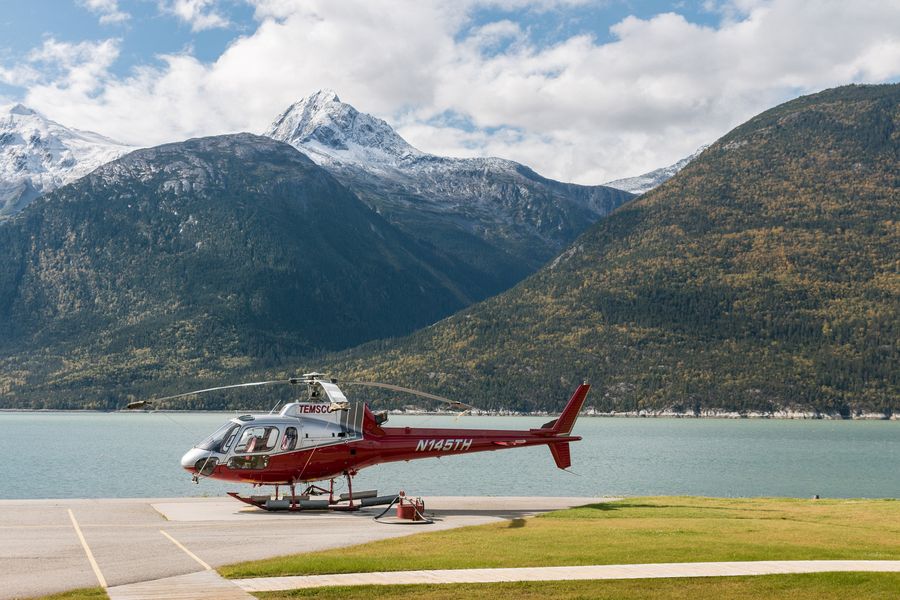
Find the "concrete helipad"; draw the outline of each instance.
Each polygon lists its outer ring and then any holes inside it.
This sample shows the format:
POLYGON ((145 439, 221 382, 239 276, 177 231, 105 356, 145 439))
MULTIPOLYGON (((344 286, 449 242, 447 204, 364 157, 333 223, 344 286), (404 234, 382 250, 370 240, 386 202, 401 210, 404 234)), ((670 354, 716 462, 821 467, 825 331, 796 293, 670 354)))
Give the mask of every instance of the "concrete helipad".
POLYGON ((425 497, 427 511, 436 513, 437 523, 425 526, 390 526, 373 522, 372 517, 382 511, 378 507, 355 513, 268 513, 226 498, 161 499, 0 500, 0 600, 22 598, 101 584, 109 587, 197 573, 184 579, 185 588, 209 584, 202 572, 226 564, 293 553, 339 547, 432 530, 452 528, 514 518, 603 500, 595 498, 569 498, 425 497))

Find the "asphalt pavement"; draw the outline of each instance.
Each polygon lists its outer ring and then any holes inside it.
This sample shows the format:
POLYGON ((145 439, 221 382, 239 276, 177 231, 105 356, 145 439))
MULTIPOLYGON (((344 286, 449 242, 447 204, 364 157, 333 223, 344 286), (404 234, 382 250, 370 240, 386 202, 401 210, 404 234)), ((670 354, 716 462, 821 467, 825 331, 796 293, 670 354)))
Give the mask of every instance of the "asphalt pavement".
POLYGON ((383 508, 375 507, 354 513, 272 513, 253 508, 228 498, 22 500, 0 500, 0 600, 25 598, 83 587, 111 587, 192 574, 185 582, 203 579, 202 572, 235 562, 352 545, 425 531, 451 528, 524 517, 546 511, 594 502, 597 498, 493 497, 425 497, 426 511, 438 517, 434 525, 383 525, 372 520, 383 508))

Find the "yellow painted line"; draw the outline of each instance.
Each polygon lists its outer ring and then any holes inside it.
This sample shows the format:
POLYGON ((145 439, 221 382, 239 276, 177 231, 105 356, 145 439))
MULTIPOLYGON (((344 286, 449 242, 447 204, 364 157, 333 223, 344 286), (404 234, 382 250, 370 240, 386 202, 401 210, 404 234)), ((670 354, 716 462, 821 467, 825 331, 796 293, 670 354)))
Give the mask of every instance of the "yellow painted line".
POLYGON ((160 530, 160 533, 166 537, 171 541, 179 548, 183 551, 190 557, 198 563, 206 570, 212 570, 212 567, 201 559, 199 557, 189 550, 166 531, 160 530))
POLYGON ((108 587, 105 579, 101 572, 93 554, 88 545, 76 519, 72 510, 68 508, 68 513, 74 528, 81 543, 96 577, 100 585, 104 589, 108 587))

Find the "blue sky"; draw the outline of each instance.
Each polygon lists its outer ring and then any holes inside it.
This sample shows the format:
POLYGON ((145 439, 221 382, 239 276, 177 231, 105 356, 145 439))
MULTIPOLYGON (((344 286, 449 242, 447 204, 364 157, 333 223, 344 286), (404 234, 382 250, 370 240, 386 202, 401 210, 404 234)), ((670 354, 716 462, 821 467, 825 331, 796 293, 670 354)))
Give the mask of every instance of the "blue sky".
POLYGON ((460 32, 461 38, 472 29, 491 22, 507 19, 520 23, 528 30, 537 45, 546 46, 558 43, 578 34, 589 34, 602 43, 612 41, 611 26, 629 16, 646 19, 665 12, 677 12, 695 23, 712 26, 720 20, 721 14, 714 9, 714 5, 694 0, 677 2, 655 0, 639 1, 611 1, 605 2, 589 2, 582 5, 563 6, 550 9, 536 9, 532 7, 505 8, 501 6, 489 6, 476 9, 471 14, 471 21, 460 32))
POLYGON ((22 102, 66 125, 93 130, 131 144, 148 145, 194 136, 246 130, 260 132, 288 104, 321 88, 334 88, 343 100, 389 121, 415 146, 437 153, 465 156, 498 155, 518 160, 549 176, 582 183, 596 183, 670 164, 764 109, 795 96, 842 84, 896 82, 900 76, 900 3, 871 0, 684 0, 679 2, 598 0, 0 0, 0 105, 22 102))
POLYGON ((115 37, 122 39, 122 52, 111 71, 123 77, 135 66, 155 63, 155 55, 188 51, 202 61, 214 61, 237 36, 254 32, 253 7, 242 1, 220 3, 216 10, 231 22, 226 26, 193 31, 190 23, 160 8, 160 4, 153 0, 120 0, 117 7, 129 18, 117 22, 101 23, 97 12, 90 10, 85 3, 67 0, 3 0, 0 30, 4 54, 15 59, 22 59, 36 46, 35 42, 48 38, 71 43, 115 37))
MULTIPOLYGON (((125 76, 136 66, 157 63, 156 55, 187 52, 204 62, 215 61, 238 36, 252 34, 258 24, 251 4, 242 0, 226 0, 208 4, 205 12, 221 15, 228 24, 195 31, 189 22, 165 8, 165 4, 154 0, 117 0, 118 9, 129 17, 121 21, 101 23, 96 10, 91 10, 87 3, 76 0, 1 0, 0 33, 3 55, 6 60, 23 60, 41 39, 51 38, 70 43, 114 37, 121 39, 121 54, 110 70, 118 76, 125 76)), ((659 0, 589 2, 582 5, 541 9, 530 6, 507 8, 500 6, 482 6, 472 11, 466 24, 460 29, 457 37, 461 39, 474 29, 488 23, 508 19, 519 23, 526 28, 537 46, 549 46, 579 34, 588 34, 603 42, 611 41, 610 26, 631 15, 644 19, 673 10, 684 15, 692 22, 713 26, 720 20, 721 14, 703 6, 709 3, 694 1, 668 2, 659 0)), ((13 86, 7 86, 7 95, 16 95, 13 86)))

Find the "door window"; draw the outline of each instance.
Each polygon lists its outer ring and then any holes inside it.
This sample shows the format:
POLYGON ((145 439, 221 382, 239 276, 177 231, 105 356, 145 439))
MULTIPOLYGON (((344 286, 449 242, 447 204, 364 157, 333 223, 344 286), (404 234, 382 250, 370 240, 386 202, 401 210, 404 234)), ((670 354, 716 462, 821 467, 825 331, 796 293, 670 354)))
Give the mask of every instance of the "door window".
POLYGON ((268 466, 269 456, 265 455, 254 455, 250 456, 235 456, 230 458, 228 462, 228 467, 232 469, 249 470, 259 470, 264 469, 268 466))
POLYGON ((293 451, 296 447, 299 436, 296 427, 287 427, 285 432, 281 446, 282 451, 293 451))
POLYGON ((255 427, 248 427, 244 429, 235 448, 235 453, 259 453, 272 451, 275 447, 279 433, 277 427, 270 426, 270 427, 257 426, 255 427))

